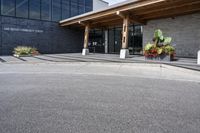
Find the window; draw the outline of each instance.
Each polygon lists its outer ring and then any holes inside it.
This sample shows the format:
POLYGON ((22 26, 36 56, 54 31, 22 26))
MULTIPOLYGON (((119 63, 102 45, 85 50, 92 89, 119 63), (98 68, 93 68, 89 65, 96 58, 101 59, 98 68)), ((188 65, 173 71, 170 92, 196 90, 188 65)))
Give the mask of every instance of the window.
POLYGON ((85 0, 85 12, 89 12, 93 10, 93 1, 91 0, 85 0))
POLYGON ((41 4, 40 6, 40 0, 29 0, 29 18, 34 19, 40 19, 40 8, 41 4))
POLYGON ((78 15, 78 0, 71 0, 71 15, 72 17, 78 15))
POLYGON ((1 0, 1 11, 2 15, 15 16, 15 0, 1 0))
POLYGON ((61 20, 61 0, 52 0, 52 19, 53 21, 57 21, 61 20))
POLYGON ((41 0, 41 19, 44 20, 51 20, 51 0, 41 0))
POLYGON ((79 11, 78 14, 83 14, 85 11, 85 1, 83 0, 79 0, 78 7, 79 11))
POLYGON ((62 19, 66 19, 70 17, 70 1, 68 0, 62 0, 62 19))
POLYGON ((28 0, 16 0, 16 16, 19 17, 28 18, 28 0))
POLYGON ((54 21, 58 21, 62 19, 66 19, 77 15, 82 14, 89 11, 92 11, 93 5, 93 0, 0 0, 1 14, 3 15, 10 16, 14 16, 18 17, 34 19, 43 20, 54 21))

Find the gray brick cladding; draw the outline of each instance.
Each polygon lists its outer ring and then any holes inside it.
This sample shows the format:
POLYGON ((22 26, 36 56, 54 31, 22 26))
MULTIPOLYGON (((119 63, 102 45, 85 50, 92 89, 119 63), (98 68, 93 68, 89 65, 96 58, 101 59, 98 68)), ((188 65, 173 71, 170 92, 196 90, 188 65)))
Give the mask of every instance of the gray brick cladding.
POLYGON ((151 42, 153 36, 154 30, 159 29, 163 30, 164 36, 169 36, 173 38, 173 46, 174 44, 176 48, 176 52, 177 56, 188 57, 197 57, 197 51, 200 50, 200 13, 197 13, 189 15, 181 16, 173 18, 162 19, 149 21, 146 26, 143 26, 143 47, 146 43, 151 42))
POLYGON ((0 26, 1 24, 0 33, 0 55, 8 55, 12 54, 13 49, 17 46, 22 45, 30 46, 38 48, 41 53, 58 53, 77 52, 81 52, 81 50, 83 46, 83 31, 79 29, 72 29, 61 27, 55 22, 51 22, 36 20, 23 19, 12 17, 10 17, 0 16, 0 26))

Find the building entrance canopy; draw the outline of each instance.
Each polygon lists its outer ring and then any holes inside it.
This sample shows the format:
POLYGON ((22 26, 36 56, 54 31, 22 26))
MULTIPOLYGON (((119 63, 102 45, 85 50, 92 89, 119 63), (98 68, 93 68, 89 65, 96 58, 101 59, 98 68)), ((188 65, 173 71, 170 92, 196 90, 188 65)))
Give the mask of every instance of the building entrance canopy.
MULTIPOLYGON (((130 0, 113 6, 111 6, 102 10, 91 12, 78 16, 68 19, 60 21, 60 26, 71 26, 81 28, 85 28, 85 37, 84 48, 87 49, 88 37, 88 33, 91 28, 106 28, 112 26, 116 26, 123 25, 122 36, 122 50, 127 49, 128 45, 128 25, 132 23, 133 24, 140 24, 144 25, 150 20, 173 17, 194 13, 200 11, 200 1, 198 0, 130 0)), ((121 54, 122 54, 121 58, 125 58, 127 54, 126 55, 126 51, 122 51, 121 54), (124 57, 123 55, 124 52, 124 57)))

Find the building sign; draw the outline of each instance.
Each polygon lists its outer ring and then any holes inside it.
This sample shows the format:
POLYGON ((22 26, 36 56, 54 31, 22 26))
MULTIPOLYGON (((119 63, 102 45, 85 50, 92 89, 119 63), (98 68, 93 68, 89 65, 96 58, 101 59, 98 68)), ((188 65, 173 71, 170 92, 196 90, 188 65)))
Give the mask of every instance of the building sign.
POLYGON ((43 30, 31 29, 17 28, 13 28, 8 27, 4 28, 5 31, 9 31, 22 32, 36 33, 43 33, 44 31, 43 30))

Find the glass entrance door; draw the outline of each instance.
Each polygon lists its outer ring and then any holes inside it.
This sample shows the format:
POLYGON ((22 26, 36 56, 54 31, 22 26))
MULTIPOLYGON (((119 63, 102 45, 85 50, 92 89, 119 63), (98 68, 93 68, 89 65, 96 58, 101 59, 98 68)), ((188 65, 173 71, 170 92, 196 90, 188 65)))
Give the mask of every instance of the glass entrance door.
MULTIPOLYGON (((104 53, 106 52, 104 51, 109 51, 105 53, 116 54, 119 54, 122 46, 122 27, 113 27, 115 28, 110 28, 107 30, 106 31, 102 29, 102 30, 95 29, 90 31, 89 44, 89 48, 90 52, 99 53, 104 53), (105 37, 108 37, 108 39, 105 39, 105 37), (105 45, 106 42, 106 47, 105 45)), ((143 36, 142 33, 142 28, 141 26, 131 25, 129 28, 129 36, 128 47, 130 54, 141 54, 142 48, 143 50, 142 41, 143 36)))
POLYGON ((105 41, 104 36, 104 31, 102 30, 98 30, 94 29, 96 30, 92 30, 90 31, 89 40, 89 51, 93 53, 105 53, 105 48, 104 39, 105 41))
POLYGON ((115 44, 115 53, 120 53, 120 50, 122 46, 122 28, 115 28, 115 38, 114 36, 115 42, 114 41, 115 44))
POLYGON ((121 46, 122 42, 122 33, 121 35, 122 31, 122 28, 111 28, 113 29, 109 29, 109 37, 108 41, 109 39, 108 43, 109 41, 108 45, 109 49, 108 48, 109 53, 120 53, 121 46))
POLYGON ((130 54, 141 54, 141 53, 143 49, 142 43, 144 42, 142 42, 143 38, 142 31, 142 27, 140 26, 136 26, 132 25, 134 26, 129 27, 129 50, 130 54))

